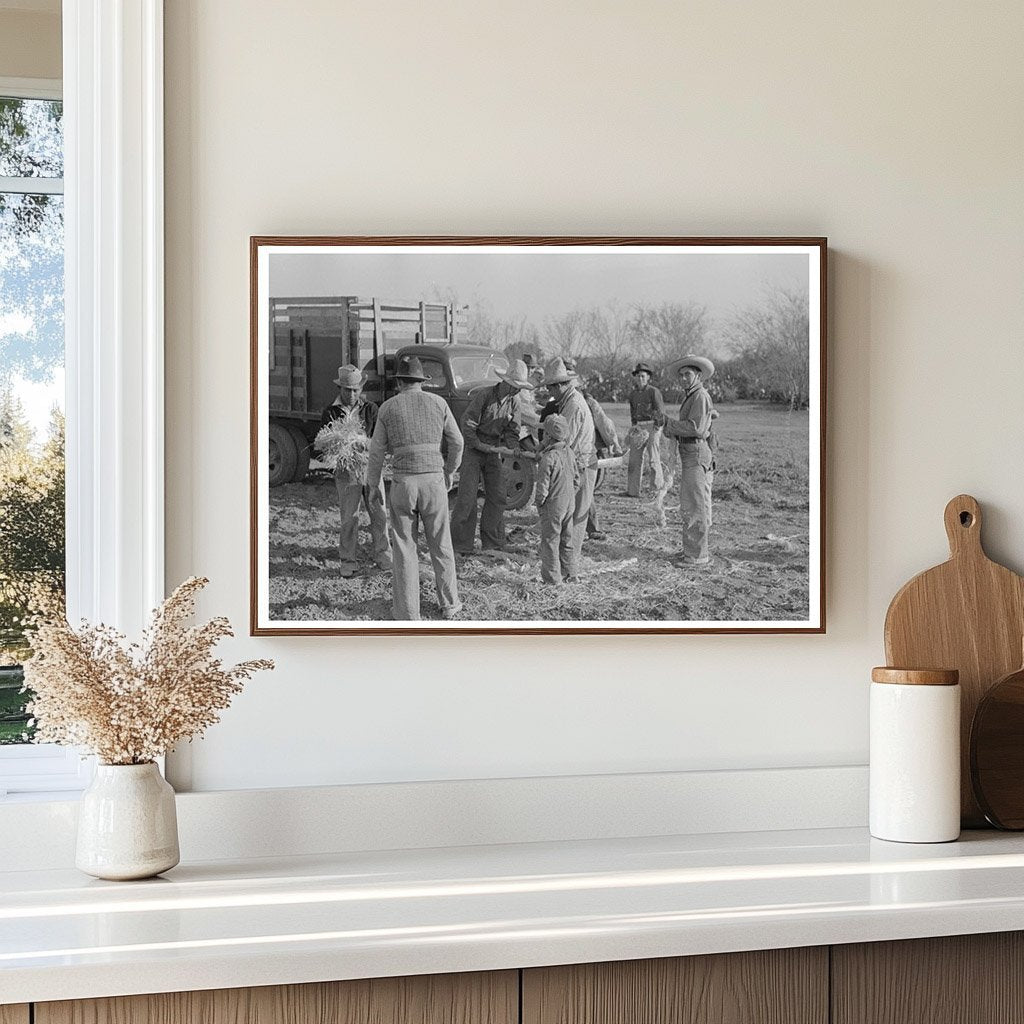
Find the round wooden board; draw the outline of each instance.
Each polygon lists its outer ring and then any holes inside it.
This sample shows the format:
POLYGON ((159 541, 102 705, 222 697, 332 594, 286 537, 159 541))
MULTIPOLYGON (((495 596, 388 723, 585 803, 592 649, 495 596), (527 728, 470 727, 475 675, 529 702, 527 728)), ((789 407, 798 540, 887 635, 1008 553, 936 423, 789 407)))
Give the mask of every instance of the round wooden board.
POLYGON ((970 735, 970 779, 976 799, 987 820, 996 827, 1013 830, 1024 830, 1024 667, 1008 675, 991 687, 979 703, 970 735))

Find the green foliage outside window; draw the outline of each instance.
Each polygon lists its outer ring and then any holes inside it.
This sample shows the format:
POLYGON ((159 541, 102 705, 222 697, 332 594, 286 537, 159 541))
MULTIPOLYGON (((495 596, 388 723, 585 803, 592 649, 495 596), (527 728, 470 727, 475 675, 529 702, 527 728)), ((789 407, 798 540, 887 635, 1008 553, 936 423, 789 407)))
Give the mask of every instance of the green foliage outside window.
POLYGON ((30 653, 31 638, 25 618, 37 609, 62 607, 65 581, 65 541, 64 420, 60 412, 53 412, 49 433, 43 445, 35 444, 19 401, 8 391, 0 397, 0 743, 23 742, 27 735, 27 717, 23 712, 25 695, 20 693, 20 670, 12 669, 30 653))

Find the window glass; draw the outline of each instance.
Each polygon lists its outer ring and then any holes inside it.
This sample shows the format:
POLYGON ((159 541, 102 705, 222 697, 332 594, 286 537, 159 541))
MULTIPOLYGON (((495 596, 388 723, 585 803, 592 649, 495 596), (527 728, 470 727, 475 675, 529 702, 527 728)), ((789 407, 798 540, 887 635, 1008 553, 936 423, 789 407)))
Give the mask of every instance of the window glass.
POLYGON ((439 361, 430 359, 421 360, 424 373, 431 379, 423 383, 425 388, 444 388, 446 385, 446 381, 443 364, 439 361))
POLYGON ((480 354, 453 356, 451 360, 452 372, 457 385, 472 381, 499 380, 499 374, 507 373, 509 365, 507 358, 499 353, 486 352, 480 354))
POLYGON ((62 187, 61 103, 53 101, 0 98, 0 267, 0 744, 21 743, 31 738, 19 663, 31 653, 31 635, 25 619, 34 610, 63 603, 65 572, 64 505, 64 390, 63 289, 64 207, 62 187))

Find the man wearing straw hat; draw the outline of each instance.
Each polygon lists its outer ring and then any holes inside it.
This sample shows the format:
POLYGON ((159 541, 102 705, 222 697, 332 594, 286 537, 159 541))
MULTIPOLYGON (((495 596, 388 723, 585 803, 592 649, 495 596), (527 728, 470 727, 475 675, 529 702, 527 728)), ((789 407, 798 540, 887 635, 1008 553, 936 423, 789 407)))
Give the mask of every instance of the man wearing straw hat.
POLYGON ((656 420, 664 415, 664 404, 660 390, 651 384, 654 372, 651 366, 644 362, 639 362, 631 373, 634 383, 629 398, 631 424, 638 429, 630 434, 641 433, 643 441, 630 444, 627 479, 627 495, 639 498, 642 488, 643 470, 645 461, 649 464, 653 474, 655 489, 660 488, 663 477, 660 446, 662 431, 656 420))
POLYGON ((544 384, 555 403, 558 412, 567 422, 566 441, 575 458, 580 471, 580 480, 575 493, 572 533, 572 567, 568 574, 564 565, 561 572, 571 581, 579 570, 587 520, 593 499, 597 473, 597 457, 594 421, 588 405, 576 387, 576 377, 568 371, 563 360, 559 358, 551 361, 545 369, 544 384))
POLYGON ((452 540, 456 551, 462 554, 473 553, 478 513, 477 493, 482 480, 484 488, 484 501, 480 519, 481 548, 485 550, 503 550, 506 543, 504 515, 507 503, 508 474, 499 448, 515 449, 519 446, 522 423, 520 393, 525 389, 534 390, 524 360, 516 360, 507 374, 500 374, 500 383, 474 393, 461 423, 465 446, 457 498, 452 515, 452 540))
POLYGON ((457 588, 455 560, 450 536, 447 492, 463 453, 463 437, 447 403, 440 396, 422 391, 423 382, 429 379, 417 357, 402 356, 395 376, 400 392, 381 406, 370 448, 366 483, 374 493, 379 485, 385 456, 393 454, 393 476, 389 497, 390 524, 393 553, 393 617, 397 620, 420 620, 419 567, 417 545, 417 519, 422 526, 433 567, 440 610, 444 619, 456 619, 462 607, 457 588), (446 442, 446 452, 442 455, 442 442, 446 442))
POLYGON ((680 459, 679 488, 683 535, 683 559, 687 564, 704 565, 710 561, 708 537, 711 520, 711 498, 713 455, 708 442, 714 413, 712 402, 704 383, 714 375, 715 368, 710 359, 690 354, 672 362, 665 368, 664 379, 680 384, 684 391, 678 421, 660 419, 664 424, 666 436, 677 438, 680 459))
MULTIPOLYGON (((374 558, 379 568, 386 570, 393 566, 384 503, 383 484, 378 482, 378 493, 372 496, 365 480, 365 470, 347 469, 339 462, 334 472, 340 515, 340 574, 344 579, 354 576, 358 570, 358 513, 361 504, 365 507, 369 518, 374 558)), ((363 373, 355 366, 351 364, 339 367, 337 378, 333 382, 339 389, 339 396, 323 411, 320 425, 325 426, 334 421, 357 424, 356 429, 368 438, 373 437, 378 411, 377 404, 362 398, 363 373)))

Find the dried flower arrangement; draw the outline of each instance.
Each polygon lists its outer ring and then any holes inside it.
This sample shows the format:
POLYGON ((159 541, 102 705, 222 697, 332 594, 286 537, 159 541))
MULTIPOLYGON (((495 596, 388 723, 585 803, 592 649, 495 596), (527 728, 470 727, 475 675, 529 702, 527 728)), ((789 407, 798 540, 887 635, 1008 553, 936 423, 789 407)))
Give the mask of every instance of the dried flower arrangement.
POLYGON ((33 637, 34 654, 25 664, 25 689, 35 694, 27 708, 36 718, 36 741, 81 747, 95 754, 105 765, 147 764, 182 740, 196 736, 219 720, 219 716, 252 673, 274 668, 272 660, 249 660, 226 669, 212 650, 221 639, 234 635, 226 618, 218 617, 203 625, 185 625, 194 612, 196 596, 209 581, 194 576, 180 585, 155 612, 140 644, 127 645, 125 636, 110 627, 83 622, 77 631, 63 617, 38 620, 33 637))
POLYGON ((368 464, 370 442, 358 417, 351 416, 344 420, 334 419, 319 430, 314 442, 315 449, 321 453, 323 463, 333 470, 339 468, 352 476, 359 476, 364 473, 368 464))

